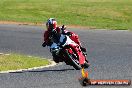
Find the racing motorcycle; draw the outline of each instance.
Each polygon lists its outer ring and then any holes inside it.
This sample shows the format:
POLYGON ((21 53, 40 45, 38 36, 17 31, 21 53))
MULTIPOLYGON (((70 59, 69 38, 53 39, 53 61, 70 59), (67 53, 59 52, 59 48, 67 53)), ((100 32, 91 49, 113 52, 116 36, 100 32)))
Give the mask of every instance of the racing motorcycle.
POLYGON ((69 65, 73 66, 76 70, 80 70, 83 66, 83 68, 88 68, 90 64, 89 63, 89 62, 86 57, 86 54, 83 52, 82 51, 80 48, 80 46, 78 44, 71 40, 69 36, 62 34, 61 34, 57 36, 57 34, 56 34, 52 36, 53 43, 50 48, 50 52, 51 52, 53 56, 57 56, 58 58, 56 59, 60 62, 64 62, 68 65, 69 65))

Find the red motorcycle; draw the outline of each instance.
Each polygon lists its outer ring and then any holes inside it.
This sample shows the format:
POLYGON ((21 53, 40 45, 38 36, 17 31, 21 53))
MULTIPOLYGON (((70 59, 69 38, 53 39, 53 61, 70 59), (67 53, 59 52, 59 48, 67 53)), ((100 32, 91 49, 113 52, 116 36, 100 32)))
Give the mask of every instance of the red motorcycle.
POLYGON ((76 70, 80 70, 82 67, 87 68, 88 68, 90 64, 89 63, 89 62, 86 57, 86 54, 85 53, 81 51, 80 46, 70 39, 69 36, 61 34, 58 39, 54 39, 53 37, 53 40, 59 40, 57 41, 53 41, 55 42, 51 45, 50 50, 52 54, 57 55, 58 59, 57 57, 58 62, 64 62, 68 65, 69 65, 73 66, 76 70))

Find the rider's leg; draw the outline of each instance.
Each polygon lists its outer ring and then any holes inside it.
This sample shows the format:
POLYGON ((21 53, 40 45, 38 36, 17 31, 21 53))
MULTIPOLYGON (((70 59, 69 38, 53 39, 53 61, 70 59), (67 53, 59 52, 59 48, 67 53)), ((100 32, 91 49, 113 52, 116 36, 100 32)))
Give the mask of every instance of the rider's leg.
POLYGON ((52 53, 53 59, 56 63, 59 63, 59 61, 60 63, 59 58, 57 54, 59 53, 59 48, 56 43, 52 43, 52 45, 50 47, 50 52, 52 53))
POLYGON ((79 45, 82 51, 85 52, 86 52, 86 48, 83 48, 81 45, 81 41, 80 43, 79 36, 77 34, 73 33, 72 32, 72 36, 70 36, 71 40, 72 40, 79 45))

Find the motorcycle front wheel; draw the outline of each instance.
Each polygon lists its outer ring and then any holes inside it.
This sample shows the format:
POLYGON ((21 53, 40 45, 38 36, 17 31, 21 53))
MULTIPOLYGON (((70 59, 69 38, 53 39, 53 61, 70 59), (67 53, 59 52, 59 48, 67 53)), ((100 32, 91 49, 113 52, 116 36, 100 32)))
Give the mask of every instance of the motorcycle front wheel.
POLYGON ((79 60, 78 56, 76 52, 74 52, 74 49, 72 54, 67 51, 66 50, 69 60, 70 60, 70 64, 77 70, 80 70, 82 68, 79 62, 79 60))

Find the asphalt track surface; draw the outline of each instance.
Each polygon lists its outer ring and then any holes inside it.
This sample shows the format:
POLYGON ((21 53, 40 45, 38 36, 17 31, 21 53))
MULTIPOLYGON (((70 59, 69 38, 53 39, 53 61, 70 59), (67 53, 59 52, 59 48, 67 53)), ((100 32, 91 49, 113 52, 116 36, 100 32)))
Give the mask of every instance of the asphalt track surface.
MULTIPOLYGON (((76 32, 80 37, 83 46, 87 48, 87 52, 89 61, 91 62, 91 66, 86 70, 89 70, 89 77, 92 79, 132 79, 132 32, 126 31, 101 30, 89 30, 69 29, 72 31, 76 32)), ((0 74, 0 88, 81 88, 83 87, 79 84, 78 79, 81 75, 80 71, 77 71, 73 69, 73 67, 65 65, 65 63, 62 63, 52 67, 41 69, 16 73, 8 73, 4 74, 4 73, 0 74)), ((29 55, 44 57, 50 59, 52 58, 50 53, 48 47, 44 48, 40 47, 43 41, 43 27, 34 26, 12 25, 5 25, 1 24, 0 27, 0 52, 4 52, 8 53, 12 52, 16 53, 20 53, 24 54, 29 55)), ((88 86, 85 88, 125 88, 123 87, 132 88, 132 86, 88 86)))

